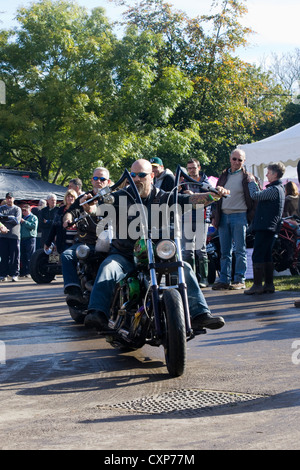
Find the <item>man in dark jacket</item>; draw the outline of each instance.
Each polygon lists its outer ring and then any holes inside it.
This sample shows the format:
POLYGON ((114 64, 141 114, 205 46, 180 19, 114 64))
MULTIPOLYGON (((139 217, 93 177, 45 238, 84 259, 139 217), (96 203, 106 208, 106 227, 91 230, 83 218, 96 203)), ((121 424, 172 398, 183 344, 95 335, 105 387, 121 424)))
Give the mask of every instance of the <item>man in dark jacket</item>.
MULTIPOLYGON (((115 193, 113 207, 116 211, 114 233, 110 253, 100 265, 90 298, 85 324, 89 327, 95 327, 101 331, 107 327, 110 305, 116 283, 122 280, 134 267, 133 247, 136 241, 136 232, 132 234, 129 228, 136 220, 136 210, 130 211, 135 205, 134 199, 125 195, 131 191, 120 190, 115 193), (123 233, 124 227, 128 233, 123 233), (123 217, 119 218, 121 213, 123 217)), ((141 197, 142 204, 150 211, 149 223, 152 233, 152 223, 156 223, 152 219, 152 212, 153 206, 159 207, 160 205, 169 203, 171 206, 173 202, 169 194, 153 186, 153 174, 150 161, 139 159, 132 164, 131 175, 141 197)), ((198 284, 196 277, 189 264, 184 262, 185 276, 188 291, 189 305, 193 329, 205 328, 216 329, 223 327, 225 323, 222 317, 213 317, 198 284)), ((184 209, 184 204, 205 204, 210 193, 205 194, 179 195, 178 202, 184 209)), ((220 196, 228 193, 223 188, 219 188, 220 196)), ((160 228, 155 225, 156 229, 160 228)))
POLYGON ((64 282, 64 293, 68 295, 68 298, 81 302, 82 300, 81 288, 76 269, 77 260, 76 255, 76 250, 79 245, 83 243, 93 248, 94 248, 97 239, 96 230, 98 219, 96 215, 92 212, 93 206, 85 205, 80 207, 80 204, 90 199, 99 192, 98 190, 110 184, 109 171, 105 168, 99 167, 94 170, 91 180, 92 186, 93 189, 78 197, 68 210, 63 220, 63 225, 65 228, 81 215, 84 211, 88 213, 88 217, 83 219, 82 222, 77 225, 77 233, 74 241, 74 245, 63 252, 61 257, 64 282))
POLYGON ((47 206, 41 209, 40 220, 39 228, 41 229, 41 235, 40 246, 43 247, 46 242, 50 232, 52 224, 54 219, 57 214, 59 208, 57 206, 57 198, 55 194, 49 194, 47 197, 47 206))
POLYGON ((8 275, 11 277, 13 282, 18 281, 19 270, 20 266, 20 223, 22 215, 21 209, 14 204, 14 195, 11 193, 6 193, 6 204, 0 207, 0 220, 3 227, 0 231, 0 257, 1 261, 0 266, 0 281, 6 281, 8 275))
POLYGON ((247 267, 246 236, 246 230, 253 217, 255 209, 255 204, 250 195, 248 186, 248 182, 252 179, 252 175, 245 170, 244 165, 246 159, 245 152, 239 149, 234 149, 230 156, 230 167, 223 171, 217 182, 217 186, 222 186, 230 190, 230 198, 222 199, 216 203, 212 215, 212 223, 219 233, 221 252, 221 264, 220 279, 212 287, 213 290, 235 289, 245 289, 245 275, 247 267), (232 265, 232 256, 233 242, 235 246, 235 255, 236 259, 233 283, 231 285, 232 265))

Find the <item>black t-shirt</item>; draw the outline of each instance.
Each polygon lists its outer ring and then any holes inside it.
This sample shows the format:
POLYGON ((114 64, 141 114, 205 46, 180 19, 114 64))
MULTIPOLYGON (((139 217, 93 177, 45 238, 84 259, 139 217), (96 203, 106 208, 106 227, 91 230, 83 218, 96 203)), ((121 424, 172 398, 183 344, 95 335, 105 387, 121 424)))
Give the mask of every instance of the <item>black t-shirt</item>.
MULTIPOLYGON (((134 245, 137 239, 143 236, 140 222, 145 218, 141 215, 142 211, 136 203, 131 187, 128 187, 113 193, 114 199, 113 207, 115 211, 113 215, 115 219, 112 224, 114 233, 111 248, 111 252, 120 253, 130 259, 133 259, 133 251, 134 245)), ((166 209, 174 204, 174 194, 160 190, 153 186, 150 195, 146 198, 142 199, 142 203, 145 209, 145 216, 147 218, 148 230, 151 234, 153 240, 161 238, 161 234, 163 229, 164 238, 167 238, 168 229, 172 223, 172 211, 168 214, 166 209)), ((178 203, 182 209, 185 204, 189 204, 189 195, 183 194, 178 194, 178 203)), ((110 209, 109 205, 105 205, 101 214, 105 217, 109 217, 110 209), (108 214, 103 213, 106 208, 108 209, 108 214)))

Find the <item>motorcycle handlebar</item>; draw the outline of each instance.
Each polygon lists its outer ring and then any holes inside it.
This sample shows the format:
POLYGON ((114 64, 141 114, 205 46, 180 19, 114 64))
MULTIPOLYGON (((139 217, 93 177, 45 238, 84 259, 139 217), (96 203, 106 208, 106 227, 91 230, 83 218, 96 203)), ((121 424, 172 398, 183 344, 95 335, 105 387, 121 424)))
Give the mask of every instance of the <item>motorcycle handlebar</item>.
MULTIPOLYGON (((191 177, 179 166, 177 167, 177 171, 181 170, 180 171, 179 177, 182 176, 183 176, 186 181, 189 182, 196 184, 205 192, 211 192, 215 194, 219 195, 219 194, 216 188, 214 188, 211 184, 203 182, 201 183, 195 180, 191 177)), ((225 198, 231 196, 229 195, 224 195, 225 198)))
MULTIPOLYGON (((99 190, 97 194, 88 200, 79 205, 82 206, 91 202, 97 199, 101 200, 101 199, 108 203, 114 203, 113 199, 112 192, 116 190, 126 179, 133 188, 137 199, 141 199, 130 174, 126 168, 119 180, 113 185, 109 187, 105 187, 99 190)), ((218 190, 208 183, 200 183, 192 178, 178 165, 177 167, 175 179, 176 186, 180 185, 179 184, 179 179, 182 175, 186 181, 196 184, 205 192, 211 192, 215 194, 219 195, 218 190)), ((225 198, 231 195, 224 195, 225 198)))
MULTIPOLYGON (((111 197, 111 193, 115 190, 127 179, 128 179, 128 174, 131 180, 131 176, 126 168, 125 170, 120 178, 116 183, 109 187, 100 188, 97 194, 88 200, 80 204, 80 206, 83 206, 84 204, 88 204, 96 199, 100 199, 99 200, 111 197)), ((105 201, 108 203, 113 203, 113 199, 105 201)))

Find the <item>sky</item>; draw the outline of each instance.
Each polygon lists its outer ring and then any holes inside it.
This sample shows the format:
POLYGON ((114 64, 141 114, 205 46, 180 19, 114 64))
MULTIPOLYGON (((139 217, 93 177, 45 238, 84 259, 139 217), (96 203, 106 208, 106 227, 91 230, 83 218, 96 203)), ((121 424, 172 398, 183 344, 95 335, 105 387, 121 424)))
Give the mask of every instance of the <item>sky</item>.
MULTIPOLYGON (((281 54, 290 52, 294 52, 295 48, 300 47, 299 27, 300 9, 300 0, 247 0, 248 14, 239 20, 241 23, 255 31, 255 34, 247 38, 250 44, 246 49, 239 49, 238 54, 241 59, 258 65, 268 62, 271 58, 272 53, 281 54)), ((22 6, 27 7, 32 3, 32 0, 0 0, 0 20, 2 21, 1 28, 8 28, 17 26, 14 17, 18 8, 22 6)), ((166 0, 176 8, 186 12, 191 17, 209 13, 211 8, 212 0, 166 0)), ((89 10, 98 6, 105 8, 107 16, 112 20, 120 19, 121 9, 108 0, 77 0, 77 3, 85 7, 89 10)), ((128 0, 128 3, 133 5, 137 2, 128 0)))

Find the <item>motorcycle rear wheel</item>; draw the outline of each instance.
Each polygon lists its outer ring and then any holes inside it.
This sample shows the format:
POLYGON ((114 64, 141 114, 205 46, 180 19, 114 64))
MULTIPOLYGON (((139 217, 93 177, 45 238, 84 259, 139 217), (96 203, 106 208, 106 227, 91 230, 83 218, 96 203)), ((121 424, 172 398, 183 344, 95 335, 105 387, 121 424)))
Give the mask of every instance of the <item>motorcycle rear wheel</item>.
POLYGON ((43 249, 37 249, 33 254, 30 260, 30 274, 33 280, 38 284, 42 284, 49 283, 55 279, 55 274, 48 270, 48 264, 49 256, 45 253, 43 249))
POLYGON ((172 377, 176 377, 180 376, 184 373, 186 360, 186 332, 184 312, 182 300, 179 292, 174 289, 169 290, 165 290, 163 294, 163 315, 164 319, 163 330, 163 343, 167 369, 169 373, 172 377))

